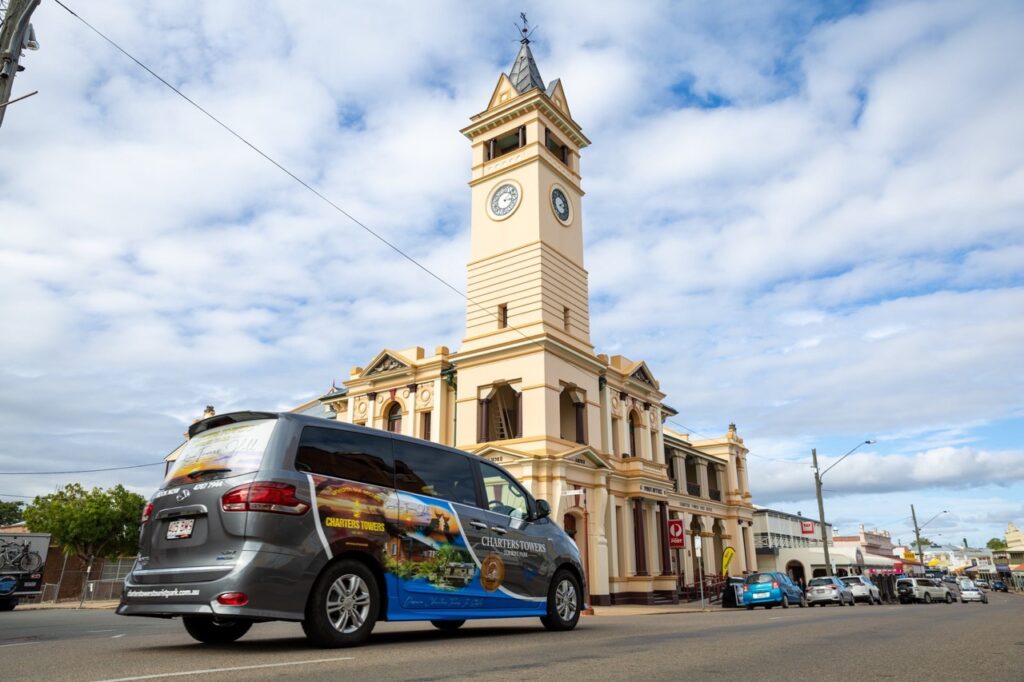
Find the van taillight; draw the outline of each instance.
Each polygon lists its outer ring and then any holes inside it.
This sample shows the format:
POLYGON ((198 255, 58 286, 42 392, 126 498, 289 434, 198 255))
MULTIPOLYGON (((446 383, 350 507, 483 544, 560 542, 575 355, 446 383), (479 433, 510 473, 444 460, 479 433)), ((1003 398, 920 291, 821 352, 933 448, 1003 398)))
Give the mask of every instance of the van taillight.
POLYGON ((147 502, 142 513, 141 523, 145 523, 149 521, 151 517, 153 512, 154 506, 152 502, 147 502))
POLYGON ((299 515, 303 514, 309 509, 309 505, 296 498, 296 487, 287 483, 267 482, 255 482, 237 487, 225 493, 221 502, 223 511, 255 511, 299 515))

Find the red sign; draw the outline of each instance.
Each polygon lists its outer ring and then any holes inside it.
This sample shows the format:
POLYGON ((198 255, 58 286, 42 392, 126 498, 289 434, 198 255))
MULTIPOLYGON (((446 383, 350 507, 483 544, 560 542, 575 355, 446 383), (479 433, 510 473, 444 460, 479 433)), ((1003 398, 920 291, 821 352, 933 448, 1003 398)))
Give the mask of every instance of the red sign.
POLYGON ((680 549, 684 548, 684 540, 685 536, 684 531, 683 520, 679 519, 668 519, 669 549, 680 549))
POLYGON ((801 530, 802 534, 807 534, 814 535, 814 521, 801 521, 801 530))

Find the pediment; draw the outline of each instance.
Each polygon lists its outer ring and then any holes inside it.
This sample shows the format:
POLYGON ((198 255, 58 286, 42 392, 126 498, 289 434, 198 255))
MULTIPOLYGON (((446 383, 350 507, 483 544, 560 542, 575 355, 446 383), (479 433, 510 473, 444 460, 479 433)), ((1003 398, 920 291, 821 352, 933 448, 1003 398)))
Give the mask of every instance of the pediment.
POLYGON ((510 462, 518 460, 529 459, 531 455, 508 448, 491 445, 487 445, 471 451, 474 454, 484 459, 504 466, 510 462))
POLYGON ((657 390, 659 388, 658 383, 654 377, 653 374, 644 362, 640 362, 636 368, 630 373, 630 378, 640 383, 648 386, 657 390))
POLYGON ((519 95, 519 94, 512 82, 506 74, 502 73, 496 85, 486 109, 489 110, 502 105, 510 101, 519 95))
POLYGON ((576 464, 587 466, 594 468, 610 468, 609 464, 590 446, 583 446, 578 448, 572 449, 555 455, 556 458, 570 461, 576 464))
POLYGON ((568 118, 572 120, 572 117, 560 79, 556 79, 548 84, 546 94, 555 106, 568 118))
POLYGON ((363 372, 362 376, 367 377, 411 368, 410 361, 397 353, 390 351, 383 351, 370 363, 367 370, 363 372))

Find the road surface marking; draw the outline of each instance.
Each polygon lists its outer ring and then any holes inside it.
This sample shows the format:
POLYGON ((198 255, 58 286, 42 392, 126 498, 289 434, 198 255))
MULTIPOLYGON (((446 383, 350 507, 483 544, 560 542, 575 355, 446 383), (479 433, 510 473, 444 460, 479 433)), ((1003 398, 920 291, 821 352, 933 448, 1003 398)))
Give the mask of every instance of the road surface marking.
POLYGON ((255 665, 218 668, 194 670, 135 676, 103 680, 98 682, 129 682, 135 680, 141 680, 193 675, 249 670, 296 665, 321 663, 354 660, 354 657, 335 657, 337 658, 313 659, 292 661, 255 665))
POLYGON ((115 631, 115 629, 99 629, 95 630, 88 630, 85 632, 90 633, 99 633, 104 632, 115 631))
POLYGON ((783 618, 781 617, 771 617, 767 620, 777 620, 783 618))
POLYGON ((111 637, 112 638, 120 638, 125 636, 123 633, 122 634, 118 634, 111 637))
POLYGON ((0 647, 7 647, 27 645, 38 644, 41 642, 34 641, 32 642, 24 642, 4 644, 0 645, 0 647))

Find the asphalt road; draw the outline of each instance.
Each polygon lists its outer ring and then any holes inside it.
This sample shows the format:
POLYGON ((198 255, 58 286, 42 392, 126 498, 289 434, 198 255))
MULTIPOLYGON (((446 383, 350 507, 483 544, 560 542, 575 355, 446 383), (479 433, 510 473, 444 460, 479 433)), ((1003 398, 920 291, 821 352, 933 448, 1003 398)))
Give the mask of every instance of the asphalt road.
POLYGON ((142 679, 175 680, 355 679, 386 680, 479 679, 491 680, 720 679, 796 680, 905 679, 1022 679, 1024 665, 1024 596, 990 594, 990 604, 824 607, 661 615, 585 617, 573 633, 548 633, 533 619, 469 623, 458 633, 446 634, 422 624, 379 624, 368 646, 345 650, 320 650, 308 646, 297 623, 260 623, 233 646, 197 645, 186 635, 179 622, 123 617, 100 610, 41 610, 0 613, 0 680, 88 681, 142 679))

